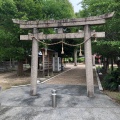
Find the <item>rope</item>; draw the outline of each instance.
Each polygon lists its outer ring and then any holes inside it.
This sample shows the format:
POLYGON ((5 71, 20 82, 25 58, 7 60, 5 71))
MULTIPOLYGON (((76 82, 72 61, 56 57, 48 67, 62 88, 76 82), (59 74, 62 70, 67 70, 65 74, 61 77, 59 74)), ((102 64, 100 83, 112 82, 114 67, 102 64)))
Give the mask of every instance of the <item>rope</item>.
POLYGON ((79 44, 74 45, 64 42, 62 42, 66 45, 71 46, 78 46, 82 44, 83 44, 83 42, 79 44))
POLYGON ((47 46, 50 46, 62 43, 69 46, 79 46, 83 44, 89 40, 93 35, 94 37, 94 33, 92 36, 89 36, 91 37, 79 44, 77 44, 75 45, 71 44, 61 41, 54 43, 49 44, 44 42, 43 42, 35 37, 33 35, 33 39, 34 38, 39 42, 47 46))
POLYGON ((48 44, 44 42, 42 42, 42 41, 37 39, 37 38, 34 37, 37 41, 45 45, 50 46, 55 45, 61 43, 63 42, 61 41, 56 43, 48 44))

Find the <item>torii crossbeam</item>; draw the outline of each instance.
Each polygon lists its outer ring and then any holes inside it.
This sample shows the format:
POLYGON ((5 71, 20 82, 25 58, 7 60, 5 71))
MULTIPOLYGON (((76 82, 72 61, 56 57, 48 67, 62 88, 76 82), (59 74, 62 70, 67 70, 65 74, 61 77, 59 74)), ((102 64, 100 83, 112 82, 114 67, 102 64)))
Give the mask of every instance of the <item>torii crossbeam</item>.
MULTIPOLYGON (((35 34, 21 35, 20 36, 20 40, 32 40, 32 38, 33 36, 38 39, 41 40, 45 39, 43 40, 57 39, 55 40, 60 39, 67 39, 80 38, 84 38, 84 32, 79 32, 81 33, 67 33, 53 34, 47 34, 49 35, 39 33, 35 34)), ((105 32, 91 32, 91 37, 94 37, 101 38, 105 37, 105 32)))
POLYGON ((83 25, 83 26, 86 25, 92 25, 103 24, 105 23, 105 19, 110 18, 113 16, 114 12, 113 12, 111 13, 110 13, 98 16, 95 16, 84 18, 68 19, 58 20, 48 20, 44 21, 46 20, 42 21, 43 20, 29 21, 21 20, 13 19, 13 22, 17 24, 20 24, 20 28, 26 29, 29 28, 53 28, 70 27, 75 26, 73 27, 83 25))

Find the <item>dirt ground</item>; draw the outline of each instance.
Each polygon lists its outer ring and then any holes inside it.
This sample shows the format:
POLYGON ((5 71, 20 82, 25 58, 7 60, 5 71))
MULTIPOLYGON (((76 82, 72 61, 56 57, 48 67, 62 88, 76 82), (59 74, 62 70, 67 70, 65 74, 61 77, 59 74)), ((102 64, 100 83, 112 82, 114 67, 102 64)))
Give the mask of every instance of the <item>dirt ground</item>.
MULTIPOLYGON (((73 64, 68 64, 70 65, 66 65, 64 71, 61 71, 63 72, 68 70, 72 68, 73 69, 67 72, 61 76, 58 76, 54 78, 48 82, 46 83, 49 84, 59 84, 74 85, 86 85, 85 76, 85 65, 79 65, 75 68, 73 64)), ((25 71, 24 72, 24 76, 20 77, 21 76, 17 76, 17 72, 16 71, 6 72, 0 72, 0 86, 2 87, 2 91, 3 90, 10 88, 11 86, 15 86, 20 85, 30 84, 30 69, 29 69, 25 71)), ((38 81, 40 78, 46 78, 43 80, 49 79, 51 77, 55 76, 60 73, 61 73, 61 72, 57 73, 53 73, 50 77, 47 76, 43 77, 43 76, 42 72, 38 72, 38 81)), ((97 82, 95 74, 94 75, 95 85, 97 85, 97 82)))
MULTIPOLYGON (((31 81, 30 75, 30 71, 32 70, 29 69, 24 71, 24 75, 23 76, 19 76, 17 75, 17 71, 2 72, 0 72, 0 85, 2 88, 2 90, 8 89, 12 87, 10 86, 14 86, 23 85, 30 84, 30 79, 31 81)), ((40 78, 44 78, 44 80, 45 80, 58 74, 61 73, 61 72, 57 73, 54 73, 48 77, 49 76, 43 76, 42 72, 38 71, 38 81, 40 78)), ((71 68, 65 68, 65 71, 67 70, 71 68)), ((63 72, 64 72, 63 70, 62 73, 63 72)))
POLYGON ((10 88, 11 86, 15 86, 20 85, 29 84, 30 82, 30 75, 25 75, 21 77, 19 76, 17 76, 17 72, 15 71, 11 71, 13 72, 1 72, 0 75, 0 86, 2 86, 2 90, 4 90, 10 88))

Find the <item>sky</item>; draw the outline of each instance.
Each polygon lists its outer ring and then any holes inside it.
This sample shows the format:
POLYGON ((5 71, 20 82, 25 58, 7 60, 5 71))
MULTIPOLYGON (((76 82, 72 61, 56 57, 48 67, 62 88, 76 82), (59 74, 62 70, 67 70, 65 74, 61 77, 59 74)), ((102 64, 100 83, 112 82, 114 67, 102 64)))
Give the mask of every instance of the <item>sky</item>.
POLYGON ((74 8, 74 12, 78 12, 81 8, 81 7, 80 3, 78 6, 77 4, 83 0, 69 0, 72 4, 74 8))

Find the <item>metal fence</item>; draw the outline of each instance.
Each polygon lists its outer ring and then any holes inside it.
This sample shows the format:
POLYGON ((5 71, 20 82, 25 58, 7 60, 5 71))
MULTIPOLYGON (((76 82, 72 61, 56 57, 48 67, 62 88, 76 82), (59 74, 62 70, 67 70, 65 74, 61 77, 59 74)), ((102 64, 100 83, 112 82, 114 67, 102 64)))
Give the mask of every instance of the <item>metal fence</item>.
POLYGON ((12 69, 16 67, 17 65, 17 61, 12 62, 10 61, 4 61, 0 62, 0 71, 7 71, 12 69))

